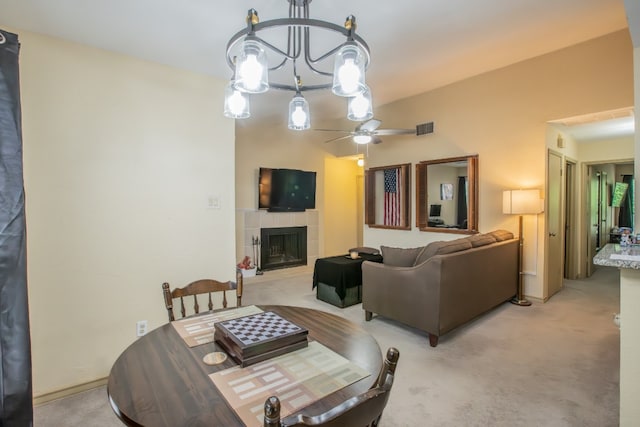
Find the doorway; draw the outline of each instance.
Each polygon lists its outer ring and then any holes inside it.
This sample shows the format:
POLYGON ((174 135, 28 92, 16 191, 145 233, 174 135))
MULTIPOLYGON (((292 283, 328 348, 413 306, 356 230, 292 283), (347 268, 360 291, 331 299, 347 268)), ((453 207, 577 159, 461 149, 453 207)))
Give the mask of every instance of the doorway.
POLYGON ((584 216, 588 218, 585 230, 587 238, 587 247, 585 263, 586 278, 591 276, 597 267, 593 263, 593 258, 598 251, 608 243, 618 243, 620 232, 626 227, 633 231, 633 213, 635 202, 633 195, 634 179, 634 163, 631 159, 626 161, 586 164, 586 180, 588 199, 585 204, 587 211, 584 216), (621 194, 615 189, 624 188, 621 194), (621 197, 614 197, 615 194, 621 197))
POLYGON ((563 288, 563 278, 575 278, 579 275, 576 260, 576 244, 578 232, 577 223, 577 207, 576 195, 577 187, 575 170, 577 162, 553 150, 548 150, 547 167, 547 239, 546 243, 547 253, 545 291, 545 299, 549 298, 563 288))
POLYGON ((593 273, 592 259, 598 249, 611 241, 612 235, 618 225, 619 209, 611 206, 611 195, 614 183, 621 179, 621 166, 628 168, 627 174, 633 175, 634 149, 634 127, 633 106, 548 121, 547 138, 548 155, 547 164, 547 210, 545 214, 546 230, 544 299, 550 297, 559 280, 585 278, 593 273), (555 151, 558 158, 554 160, 548 152, 555 151), (559 232, 561 239, 555 239, 559 232), (559 260, 560 266, 555 265, 559 260))

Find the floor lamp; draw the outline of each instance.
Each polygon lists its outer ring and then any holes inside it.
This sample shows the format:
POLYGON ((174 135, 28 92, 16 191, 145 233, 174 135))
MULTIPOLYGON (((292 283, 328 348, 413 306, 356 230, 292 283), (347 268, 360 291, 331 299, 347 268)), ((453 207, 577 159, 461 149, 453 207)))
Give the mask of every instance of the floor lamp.
POLYGON ((522 306, 530 306, 531 302, 525 299, 523 289, 523 247, 524 243, 523 230, 523 215, 528 214, 538 214, 542 212, 542 202, 540 198, 540 191, 537 189, 529 189, 527 190, 508 190, 503 192, 503 213, 519 215, 519 246, 518 269, 519 272, 517 294, 511 301, 511 303, 522 306))

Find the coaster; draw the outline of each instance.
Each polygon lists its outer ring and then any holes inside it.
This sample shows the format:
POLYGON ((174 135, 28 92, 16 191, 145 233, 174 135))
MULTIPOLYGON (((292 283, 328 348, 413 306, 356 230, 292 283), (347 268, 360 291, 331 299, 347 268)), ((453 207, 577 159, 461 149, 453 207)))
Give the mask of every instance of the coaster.
POLYGON ((214 365, 219 364, 223 362, 227 359, 227 355, 223 352, 211 352, 213 353, 206 354, 203 358, 203 362, 208 365, 214 365))

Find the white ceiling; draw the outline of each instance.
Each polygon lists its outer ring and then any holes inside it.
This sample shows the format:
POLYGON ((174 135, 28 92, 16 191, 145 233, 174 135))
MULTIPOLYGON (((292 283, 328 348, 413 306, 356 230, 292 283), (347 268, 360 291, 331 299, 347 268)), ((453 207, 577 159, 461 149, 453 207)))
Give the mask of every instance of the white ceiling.
MULTIPOLYGON (((313 0, 310 5, 310 17, 342 25, 346 16, 353 13, 358 20, 358 32, 370 46, 372 59, 367 75, 367 84, 371 87, 375 106, 420 93, 475 75, 616 31, 627 27, 623 0, 400 0, 388 1, 352 0, 313 0)), ((255 7, 262 21, 288 16, 288 0, 6 0, 0 0, 0 25, 18 31, 24 29, 226 79, 232 75, 225 61, 225 47, 230 36, 244 27, 247 10, 255 7)), ((277 95, 270 92, 252 97, 252 120, 282 120, 291 93, 277 95)), ((345 101, 322 91, 308 95, 312 115, 329 117, 344 116, 345 101)))

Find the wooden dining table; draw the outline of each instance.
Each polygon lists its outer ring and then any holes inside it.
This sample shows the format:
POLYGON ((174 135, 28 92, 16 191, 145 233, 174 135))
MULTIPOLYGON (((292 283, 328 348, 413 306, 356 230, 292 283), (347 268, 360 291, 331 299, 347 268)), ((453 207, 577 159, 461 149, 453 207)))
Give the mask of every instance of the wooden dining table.
MULTIPOLYGON (((215 341, 189 348, 170 322, 150 332, 133 343, 118 357, 110 372, 107 390, 110 404, 118 418, 125 424, 131 426, 169 427, 198 426, 245 426, 208 376, 213 373, 238 365, 229 356, 222 364, 210 365, 203 362, 203 357, 209 353, 223 350, 215 341)), ((338 405, 348 399, 369 389, 375 382, 382 365, 382 356, 380 348, 374 337, 356 324, 344 318, 323 311, 301 307, 274 305, 257 305, 264 311, 272 311, 286 319, 308 330, 308 339, 316 341, 368 371, 370 375, 327 396, 303 408, 298 412, 311 416, 321 413, 338 405)))

